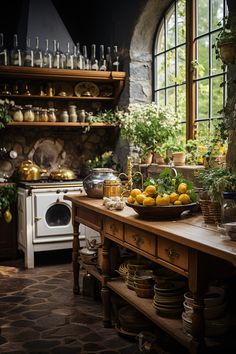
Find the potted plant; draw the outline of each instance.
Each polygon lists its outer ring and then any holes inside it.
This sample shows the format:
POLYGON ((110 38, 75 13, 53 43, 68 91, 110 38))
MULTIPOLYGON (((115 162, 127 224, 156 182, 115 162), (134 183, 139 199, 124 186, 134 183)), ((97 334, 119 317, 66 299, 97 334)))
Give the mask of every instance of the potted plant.
POLYGON ((0 186, 0 218, 2 218, 3 217, 6 222, 9 223, 11 222, 12 218, 11 212, 10 209, 11 204, 16 200, 17 193, 16 190, 16 186, 11 184, 3 183, 1 183, 0 186))
POLYGON ((131 144, 140 148, 141 155, 156 152, 157 147, 161 146, 177 134, 180 128, 177 115, 170 106, 163 107, 159 107, 153 102, 151 103, 136 103, 130 104, 126 112, 123 113, 120 117, 121 136, 127 140, 131 144))
POLYGON ((216 59, 220 58, 224 64, 234 64, 236 59, 236 32, 231 23, 230 18, 226 17, 218 24, 222 27, 222 28, 217 37, 215 43, 214 42, 213 46, 215 49, 216 55, 216 59), (222 26, 222 22, 223 22, 223 26, 222 26))

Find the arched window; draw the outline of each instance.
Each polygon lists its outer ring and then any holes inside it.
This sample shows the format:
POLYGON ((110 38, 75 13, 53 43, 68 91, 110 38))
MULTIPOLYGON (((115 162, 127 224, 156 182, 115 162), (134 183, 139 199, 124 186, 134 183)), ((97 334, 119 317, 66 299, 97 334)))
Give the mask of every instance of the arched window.
POLYGON ((225 0, 175 0, 164 14, 157 30, 154 45, 154 81, 154 100, 159 105, 172 105, 179 114, 181 118, 187 138, 192 138, 196 132, 200 133, 211 127, 213 120, 219 118, 226 99, 226 85, 224 85, 226 73, 221 61, 216 59, 215 51, 212 47, 221 28, 219 24, 226 14, 226 4, 225 0))

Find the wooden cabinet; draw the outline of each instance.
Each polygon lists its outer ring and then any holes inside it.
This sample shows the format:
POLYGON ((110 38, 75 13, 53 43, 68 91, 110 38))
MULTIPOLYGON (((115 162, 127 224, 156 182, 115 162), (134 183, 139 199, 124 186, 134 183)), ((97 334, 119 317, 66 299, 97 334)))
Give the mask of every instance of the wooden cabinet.
MULTIPOLYGON (((0 97, 14 100, 16 104, 24 105, 31 104, 31 105, 46 108, 54 108, 58 110, 67 109, 69 105, 74 104, 79 109, 83 109, 94 114, 104 109, 108 110, 113 109, 117 102, 124 86, 126 76, 126 72, 95 71, 79 70, 57 69, 38 68, 5 66, 0 66, 0 97), (85 93, 83 87, 88 88, 85 93)), ((13 126, 50 125, 65 125, 60 122, 51 123, 45 122, 21 122, 23 123, 11 122, 8 126, 13 126)), ((84 123, 79 123, 67 123, 71 126, 87 125, 84 123)), ((101 123, 97 125, 93 124, 100 127, 101 123)))
POLYGON ((109 326, 111 322, 110 291, 114 292, 131 304, 185 347, 192 354, 208 353, 209 346, 213 345, 219 349, 225 339, 229 345, 235 340, 232 336, 215 338, 211 341, 204 337, 204 297, 210 281, 226 277, 235 276, 236 272, 236 244, 232 241, 222 241, 216 230, 205 228, 203 222, 199 222, 199 216, 177 221, 150 221, 140 220, 132 209, 126 208, 121 211, 114 211, 108 210, 102 205, 103 201, 84 197, 73 197, 64 197, 72 202, 75 217, 73 221, 74 227, 73 258, 74 282, 74 291, 79 292, 78 241, 78 234, 79 223, 82 222, 90 226, 94 223, 97 231, 99 225, 102 238, 102 275, 93 270, 92 274, 102 282, 101 294, 104 308, 103 318, 104 326, 109 326), (184 332, 181 318, 166 318, 159 315, 153 307, 152 300, 138 297, 134 291, 128 289, 124 281, 119 278, 110 277, 112 266, 110 260, 111 249, 114 244, 122 245, 156 263, 164 266, 186 276, 188 280, 189 289, 192 293, 194 298, 193 313, 193 335, 188 335, 184 332), (96 222, 91 222, 96 217, 96 222))

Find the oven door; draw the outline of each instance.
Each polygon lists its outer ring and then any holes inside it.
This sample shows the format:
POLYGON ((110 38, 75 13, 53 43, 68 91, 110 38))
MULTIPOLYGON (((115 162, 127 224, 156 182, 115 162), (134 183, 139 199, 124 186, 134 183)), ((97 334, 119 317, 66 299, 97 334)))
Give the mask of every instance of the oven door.
MULTIPOLYGON (((34 196, 34 216, 35 238, 39 237, 62 236, 60 238, 68 236, 72 237, 73 232, 71 218, 72 220, 72 213, 71 202, 63 199, 64 193, 56 194, 56 192, 50 191, 52 192, 38 193, 36 192, 34 196)), ((79 194, 77 192, 69 194, 79 194)))

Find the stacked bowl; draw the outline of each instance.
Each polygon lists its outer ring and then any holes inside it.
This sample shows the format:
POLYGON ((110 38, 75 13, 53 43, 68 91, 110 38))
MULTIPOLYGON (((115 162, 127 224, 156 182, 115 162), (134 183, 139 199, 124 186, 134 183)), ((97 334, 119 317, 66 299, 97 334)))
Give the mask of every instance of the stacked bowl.
POLYGON ((136 271, 133 278, 133 286, 137 296, 145 298, 152 298, 154 294, 154 287, 153 289, 154 283, 154 274, 152 270, 148 269, 144 269, 142 270, 136 271))

